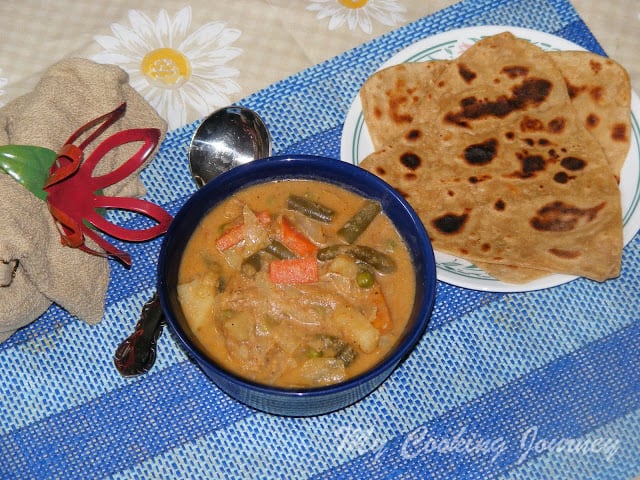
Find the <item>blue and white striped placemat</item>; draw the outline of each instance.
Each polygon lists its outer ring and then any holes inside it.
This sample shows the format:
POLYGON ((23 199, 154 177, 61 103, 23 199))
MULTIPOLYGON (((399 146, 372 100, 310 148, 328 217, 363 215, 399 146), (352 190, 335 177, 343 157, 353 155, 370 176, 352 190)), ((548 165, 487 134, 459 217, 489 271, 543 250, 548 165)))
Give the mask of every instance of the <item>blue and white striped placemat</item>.
MULTIPOLYGON (((53 305, 41 318, 0 345, 0 478, 84 479, 103 478, 323 478, 421 479, 426 478, 631 478, 640 474, 640 240, 638 236, 625 248, 621 278, 601 284, 580 279, 552 289, 516 294, 503 294, 472 291, 440 283, 430 327, 416 349, 382 387, 361 402, 342 411, 316 418, 283 418, 253 411, 222 394, 187 357, 167 332, 159 341, 157 364, 149 374, 135 379, 122 379, 112 365, 113 352, 120 341, 130 333, 143 303, 154 291, 156 260, 161 240, 135 245, 122 245, 133 255, 133 268, 127 271, 114 264, 104 320, 97 326, 87 326, 53 305)), ((361 84, 377 67, 401 49, 429 35, 460 27, 503 24, 532 28, 561 36, 599 53, 605 53, 567 0, 465 0, 262 90, 240 102, 260 112, 272 131, 276 153, 307 153, 339 158, 341 128, 347 111, 361 84)), ((169 133, 152 165, 142 174, 151 199, 174 213, 195 189, 187 170, 187 147, 196 123, 169 133)))

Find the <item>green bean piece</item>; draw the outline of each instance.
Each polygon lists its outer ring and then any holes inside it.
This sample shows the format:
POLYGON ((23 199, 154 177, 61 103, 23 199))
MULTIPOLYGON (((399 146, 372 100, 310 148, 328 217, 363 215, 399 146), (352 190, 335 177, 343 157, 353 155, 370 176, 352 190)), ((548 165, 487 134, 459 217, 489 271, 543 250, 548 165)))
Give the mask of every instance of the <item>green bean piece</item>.
POLYGON ((256 273, 260 271, 262 266, 262 260, 259 252, 257 252, 244 259, 241 265, 241 270, 242 274, 248 277, 252 277, 256 275, 256 273))
POLYGON ((382 208, 379 202, 372 200, 366 200, 364 206, 349 219, 338 231, 338 235, 349 244, 353 244, 367 228, 373 220, 382 210, 382 208))
POLYGON ((284 245, 280 242, 276 240, 272 240, 268 246, 264 250, 268 253, 274 256, 279 259, 291 259, 296 257, 296 255, 284 245))
POLYGON ((370 266, 380 273, 391 273, 397 270, 397 266, 393 258, 386 254, 378 251, 370 247, 362 245, 332 245, 318 250, 316 258, 320 261, 327 261, 332 260, 341 254, 347 255, 370 266))
POLYGON ((338 337, 331 335, 320 334, 311 341, 313 346, 309 345, 307 352, 307 356, 309 356, 309 351, 318 352, 318 356, 323 357, 331 357, 342 361, 345 366, 349 366, 357 357, 357 352, 349 343, 338 337))
POLYGON ((346 342, 342 349, 337 353, 336 358, 342 361, 346 368, 348 366, 357 358, 357 353, 353 347, 346 342))
POLYGON ((316 256, 319 261, 329 261, 335 259, 340 253, 346 254, 347 252, 348 246, 342 245, 331 245, 326 247, 318 249, 316 256))
POLYGON ((358 260, 368 264, 376 270, 382 273, 391 273, 396 271, 397 267, 395 262, 392 257, 367 246, 361 245, 355 245, 351 247, 349 254, 358 260))
POLYGON ((360 270, 356 276, 356 281, 357 285, 361 288, 367 289, 372 287, 374 283, 374 275, 368 270, 360 270))
POLYGON ((302 196, 292 194, 288 197, 287 204, 287 208, 298 212, 312 219, 325 223, 330 223, 333 219, 335 212, 334 210, 319 203, 302 196))

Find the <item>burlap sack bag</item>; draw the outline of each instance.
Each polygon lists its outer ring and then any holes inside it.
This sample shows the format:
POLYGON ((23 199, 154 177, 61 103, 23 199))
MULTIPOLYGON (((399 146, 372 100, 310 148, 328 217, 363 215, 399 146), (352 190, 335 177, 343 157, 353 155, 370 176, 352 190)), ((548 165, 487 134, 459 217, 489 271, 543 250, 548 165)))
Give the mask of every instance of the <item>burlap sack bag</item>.
MULTIPOLYGON (((97 324, 104 315, 106 293, 108 286, 111 260, 61 245, 59 233, 45 203, 4 173, 0 173, 0 342, 41 315, 52 303, 56 303, 73 315, 90 324, 97 324)), ((128 83, 128 75, 117 66, 97 64, 83 58, 62 60, 49 69, 32 92, 16 99, 0 109, 0 145, 34 145, 58 151, 70 135, 87 122, 111 111, 124 102, 127 106, 126 114, 91 145, 89 151, 116 131, 133 128, 159 128, 164 138, 166 123, 155 111, 128 83)), ((139 145, 125 145, 108 153, 96 168, 96 174, 102 174, 112 170, 129 159, 139 145)), ((141 196, 146 192, 138 176, 134 175, 104 190, 106 195, 141 196)))

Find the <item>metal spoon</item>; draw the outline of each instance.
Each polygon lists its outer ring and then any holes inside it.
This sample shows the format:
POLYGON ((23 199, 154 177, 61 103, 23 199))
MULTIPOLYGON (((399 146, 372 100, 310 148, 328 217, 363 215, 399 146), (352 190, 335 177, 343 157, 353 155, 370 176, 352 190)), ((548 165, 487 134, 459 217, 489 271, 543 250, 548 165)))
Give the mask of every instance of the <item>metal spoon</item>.
MULTIPOLYGON (((189 164, 191 175, 199 189, 220 174, 236 166, 253 160, 271 156, 271 139, 268 129, 260 117, 254 111, 241 107, 234 106, 220 109, 214 112, 203 121, 194 133, 189 150, 189 164)), ((114 354, 114 365, 121 375, 127 377, 141 375, 150 370, 155 362, 157 341, 161 334, 164 323, 164 316, 156 293, 153 297, 144 304, 140 318, 133 333, 119 345, 114 354)))
POLYGON ((219 110, 211 114, 198 128, 193 137, 189 152, 189 163, 192 176, 197 185, 201 187, 220 174, 238 165, 269 156, 271 152, 271 139, 266 126, 260 117, 253 111, 240 107, 227 107, 219 110))

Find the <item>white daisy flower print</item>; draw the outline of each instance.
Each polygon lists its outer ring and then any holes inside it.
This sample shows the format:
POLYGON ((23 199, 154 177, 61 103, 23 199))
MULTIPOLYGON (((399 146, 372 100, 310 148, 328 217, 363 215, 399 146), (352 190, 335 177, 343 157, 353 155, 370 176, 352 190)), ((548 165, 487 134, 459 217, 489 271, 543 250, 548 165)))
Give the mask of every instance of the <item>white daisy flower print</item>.
POLYGON ((405 21, 403 14, 406 13, 406 7, 396 0, 311 0, 306 10, 317 12, 316 18, 320 20, 330 17, 328 28, 332 30, 338 29, 346 23, 349 29, 353 31, 359 28, 366 34, 371 34, 373 30, 373 20, 388 26, 394 26, 405 21))
POLYGON ((240 72, 226 64, 242 53, 242 49, 232 46, 242 33, 238 30, 226 27, 225 22, 209 22, 191 33, 191 7, 184 7, 172 19, 165 9, 160 10, 156 22, 152 21, 146 14, 138 10, 130 10, 128 17, 131 28, 115 23, 111 25, 112 36, 98 35, 93 38, 105 51, 92 56, 93 61, 118 65, 128 72, 131 84, 157 111, 167 121, 169 129, 174 129, 187 123, 187 111, 193 108, 202 117, 215 109, 230 103, 230 95, 240 92, 240 87, 234 79, 240 72))

